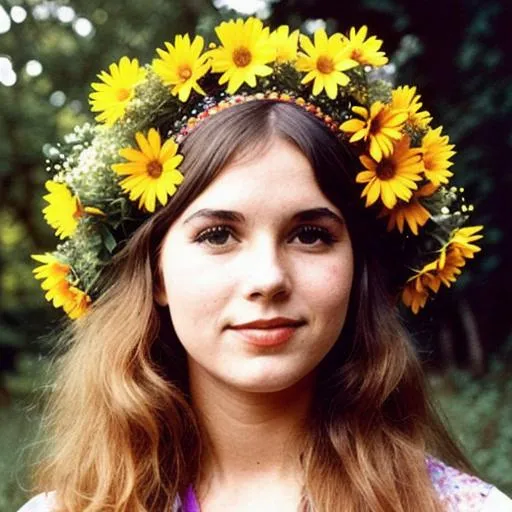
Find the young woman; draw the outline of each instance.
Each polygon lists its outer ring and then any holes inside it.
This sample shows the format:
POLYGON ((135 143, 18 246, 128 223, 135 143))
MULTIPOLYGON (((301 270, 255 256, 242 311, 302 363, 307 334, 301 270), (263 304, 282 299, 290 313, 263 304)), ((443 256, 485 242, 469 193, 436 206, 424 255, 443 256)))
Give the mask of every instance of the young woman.
MULTIPOLYGON (((40 486, 53 492, 38 495, 20 510, 24 512, 77 511, 326 511, 373 511, 512 510, 512 502, 495 488, 468 474, 471 470, 429 404, 419 363, 398 318, 395 294, 397 251, 380 236, 378 218, 361 203, 353 175, 360 165, 348 143, 343 143, 326 122, 297 103, 275 99, 256 98, 241 101, 196 123, 180 140, 182 182, 170 201, 137 226, 109 266, 93 306, 61 301, 68 313, 88 307, 61 340, 67 349, 58 362, 57 380, 48 411, 52 450, 41 465, 40 486)), ((123 152, 135 167, 152 150, 152 158, 143 161, 148 173, 158 168, 160 137, 155 131, 147 140, 137 137, 142 153, 123 152)), ((161 135, 169 130, 166 119, 155 125, 161 135)), ((89 209, 92 220, 106 214, 89 209)), ((148 190, 142 200, 152 202, 148 190)))

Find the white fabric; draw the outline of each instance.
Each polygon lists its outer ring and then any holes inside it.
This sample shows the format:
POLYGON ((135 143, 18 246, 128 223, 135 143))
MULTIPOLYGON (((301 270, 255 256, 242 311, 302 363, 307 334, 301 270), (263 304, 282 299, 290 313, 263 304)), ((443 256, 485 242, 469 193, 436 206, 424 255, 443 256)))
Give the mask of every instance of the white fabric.
POLYGON ((481 512, 512 512, 512 499, 508 498, 505 494, 498 490, 497 488, 493 487, 484 503, 484 505, 481 512))
MULTIPOLYGON (((493 486, 480 512, 512 512, 512 500, 496 488, 493 486)), ((24 505, 18 512, 53 512, 52 508, 54 505, 54 493, 44 493, 36 496, 24 505)))
POLYGON ((18 512, 52 512, 55 503, 54 500, 54 492, 44 493, 38 495, 34 497, 23 506, 18 512))

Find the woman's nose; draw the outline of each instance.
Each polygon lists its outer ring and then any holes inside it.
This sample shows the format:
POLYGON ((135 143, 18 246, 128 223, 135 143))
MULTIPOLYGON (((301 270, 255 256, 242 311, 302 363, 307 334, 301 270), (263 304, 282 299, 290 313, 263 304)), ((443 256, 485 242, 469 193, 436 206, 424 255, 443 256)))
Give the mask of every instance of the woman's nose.
POLYGON ((284 254, 276 245, 275 241, 268 239, 264 239, 253 243, 248 250, 247 256, 242 264, 246 267, 242 273, 244 296, 249 300, 282 300, 289 296, 291 288, 290 274, 287 261, 284 254))

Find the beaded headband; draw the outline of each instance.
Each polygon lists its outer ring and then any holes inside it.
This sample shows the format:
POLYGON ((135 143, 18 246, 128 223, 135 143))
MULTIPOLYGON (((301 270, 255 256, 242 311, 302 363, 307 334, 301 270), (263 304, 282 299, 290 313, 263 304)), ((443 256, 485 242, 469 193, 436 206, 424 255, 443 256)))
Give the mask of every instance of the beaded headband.
POLYGON ((95 297, 102 293, 97 279, 120 245, 131 235, 127 225, 139 224, 168 203, 184 178, 179 169, 182 159, 178 144, 204 119, 237 103, 265 99, 295 103, 319 118, 359 155, 360 169, 354 174, 354 186, 359 187, 366 207, 372 209, 383 230, 397 231, 417 248, 407 263, 408 277, 402 286, 401 299, 416 314, 442 285, 450 288, 466 263, 480 248, 473 243, 481 238, 482 226, 463 226, 473 208, 466 205, 459 189, 449 186, 454 148, 440 126, 433 129, 431 115, 424 109, 414 86, 393 87, 378 70, 389 61, 381 49, 382 41, 367 34, 367 27, 351 28, 348 35, 338 33, 328 36, 324 29, 317 30, 311 38, 285 25, 272 32, 259 19, 253 18, 225 21, 215 28, 219 43, 211 43, 206 51, 202 36, 177 35, 172 43, 166 42, 150 65, 140 66, 137 59, 124 57, 99 74, 89 98, 97 123, 82 125, 69 134, 47 162, 53 177, 46 182, 44 217, 61 241, 53 252, 31 256, 41 264, 33 272, 40 280, 46 299, 75 319, 86 313, 95 297), (165 134, 157 131, 163 124, 172 128, 165 134))

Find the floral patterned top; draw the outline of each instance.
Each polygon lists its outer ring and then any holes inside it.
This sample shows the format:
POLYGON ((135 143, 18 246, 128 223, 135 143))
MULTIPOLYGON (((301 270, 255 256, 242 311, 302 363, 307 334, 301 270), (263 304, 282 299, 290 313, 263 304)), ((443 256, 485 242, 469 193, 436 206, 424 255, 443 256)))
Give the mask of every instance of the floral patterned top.
MULTIPOLYGON (((435 489, 446 508, 446 512, 512 512, 512 500, 495 487, 477 478, 449 466, 436 459, 429 457, 426 462, 435 489)), ((23 506, 18 512, 52 512, 54 504, 54 493, 44 493, 35 497, 23 506)), ((189 490, 181 503, 176 503, 173 512, 201 512, 193 492, 189 490)))

